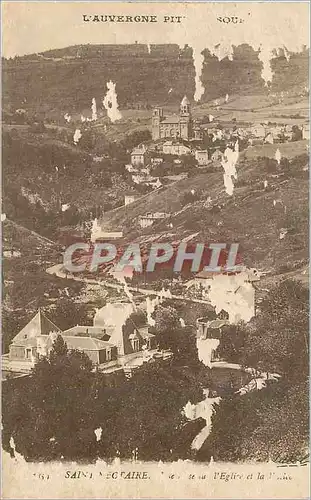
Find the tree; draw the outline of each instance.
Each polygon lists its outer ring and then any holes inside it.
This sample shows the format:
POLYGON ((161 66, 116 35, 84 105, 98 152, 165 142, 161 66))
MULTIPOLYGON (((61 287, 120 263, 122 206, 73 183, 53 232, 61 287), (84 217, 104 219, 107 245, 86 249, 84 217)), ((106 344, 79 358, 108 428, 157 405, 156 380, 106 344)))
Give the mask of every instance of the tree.
POLYGON ((123 142, 125 148, 127 149, 131 149, 140 144, 144 142, 150 141, 152 137, 149 129, 145 129, 141 130, 135 131, 126 136, 123 142))
POLYGON ((305 459, 308 441, 308 385, 306 381, 298 386, 291 387, 282 381, 263 390, 250 393, 242 397, 237 395, 222 400, 214 410, 212 418, 212 429, 211 433, 199 452, 197 458, 203 461, 209 460, 212 455, 215 461, 233 462, 240 461, 261 461, 266 462, 270 459, 276 462, 294 462, 305 459))
POLYGON ((31 375, 24 387, 12 387, 6 395, 7 408, 4 414, 4 423, 7 441, 12 435, 16 445, 16 450, 24 455, 27 460, 45 460, 58 459, 62 456, 67 459, 73 459, 86 457, 90 460, 95 454, 94 414, 94 384, 97 375, 92 373, 92 363, 85 353, 78 351, 68 351, 67 346, 62 337, 58 335, 47 357, 42 357, 36 364, 31 375))
POLYGON ((245 355, 245 364, 269 372, 276 372, 290 380, 304 380, 308 372, 309 360, 309 330, 308 293, 307 289, 297 281, 291 280, 285 280, 272 288, 268 296, 261 304, 261 311, 250 325, 249 332, 245 339, 244 351, 245 355))
POLYGON ((174 355, 173 359, 176 364, 185 365, 196 365, 199 363, 196 342, 196 334, 194 328, 190 326, 182 327, 179 316, 176 310, 170 306, 164 307, 160 305, 156 308, 154 315, 155 325, 155 331, 159 344, 160 349, 170 349, 174 355))
POLYGON ((292 141, 297 141, 302 140, 302 131, 300 127, 296 125, 293 125, 292 130, 292 141))
POLYGON ((91 324, 90 320, 88 316, 88 310, 87 305, 83 304, 77 304, 73 299, 69 298, 62 298, 56 305, 55 309, 50 312, 50 316, 52 321, 62 330, 66 330, 74 326, 79 325, 89 325, 91 324))
POLYGON ((236 325, 227 325, 223 327, 219 346, 216 350, 216 355, 230 362, 237 363, 243 363, 245 340, 247 333, 245 326, 246 325, 240 324, 236 325))
POLYGON ((227 360, 268 372, 277 373, 289 379, 304 379, 308 370, 308 355, 309 347, 308 324, 308 290, 297 281, 285 280, 273 287, 261 304, 261 309, 257 316, 247 325, 240 324, 225 327, 217 350, 219 355, 227 360))
MULTIPOLYGON (((190 445, 196 434, 204 425, 204 421, 200 422, 200 429, 195 429, 190 425, 189 432, 185 433, 188 424, 182 410, 189 400, 194 403, 203 398, 201 386, 195 377, 191 378, 190 374, 166 363, 153 363, 145 366, 133 374, 132 378, 110 396, 109 403, 108 426, 101 425, 108 430, 100 444, 100 455, 109 458, 115 457, 117 453, 123 458, 128 459, 133 457, 133 453, 137 453, 138 458, 144 460, 170 460, 189 457, 190 445)), ((107 421, 107 413, 101 417, 107 421)))
POLYGON ((271 459, 278 462, 293 462, 303 459, 306 453, 308 438, 308 371, 309 367, 308 348, 308 290, 297 281, 285 280, 272 288, 262 303, 260 312, 247 328, 238 327, 228 330, 221 340, 220 350, 229 357, 237 353, 242 362, 261 371, 276 372, 282 377, 277 383, 267 379, 267 387, 260 391, 251 392, 243 396, 235 395, 222 401, 215 410, 212 420, 212 432, 198 454, 199 460, 208 460, 211 456, 220 461, 254 460, 265 461, 271 459), (232 341, 227 341, 230 330, 233 335, 232 341))

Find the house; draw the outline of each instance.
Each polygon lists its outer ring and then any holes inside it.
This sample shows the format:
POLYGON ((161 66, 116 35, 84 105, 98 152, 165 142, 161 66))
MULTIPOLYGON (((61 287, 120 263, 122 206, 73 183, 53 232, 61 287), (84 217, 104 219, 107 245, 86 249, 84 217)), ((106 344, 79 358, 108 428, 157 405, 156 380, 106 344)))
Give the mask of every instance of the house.
POLYGON ((137 328, 132 322, 129 327, 125 328, 125 326, 131 315, 134 311, 134 306, 132 303, 125 301, 117 301, 119 302, 108 303, 102 308, 96 311, 94 318, 94 327, 102 328, 109 337, 109 342, 117 347, 118 355, 119 357, 141 351, 144 349, 156 349, 155 335, 149 333, 148 326, 137 328))
POLYGON ((147 150, 145 146, 144 145, 140 145, 132 150, 131 155, 131 165, 136 166, 138 166, 145 165, 146 161, 147 154, 147 150))
POLYGON ((162 185, 162 184, 158 176, 156 179, 154 176, 151 181, 146 184, 154 189, 158 189, 163 186, 162 185))
POLYGON ((128 193, 130 194, 125 194, 124 199, 124 205, 126 206, 136 201, 139 197, 139 196, 133 193, 128 193))
POLYGON ((7 371, 29 373, 39 359, 48 355, 53 346, 54 341, 61 335, 69 350, 76 350, 85 353, 93 363, 102 371, 110 371, 136 367, 149 360, 156 354, 157 358, 170 356, 172 354, 158 352, 156 336, 150 332, 148 324, 137 328, 135 324, 129 320, 131 314, 134 310, 134 305, 126 301, 107 304, 96 312, 92 326, 85 326, 77 325, 63 332, 40 311, 33 318, 13 339, 5 359, 7 371))
POLYGON ((90 337, 104 341, 108 341, 112 332, 108 329, 102 326, 77 325, 64 331, 62 334, 69 337, 77 336, 78 337, 90 337))
POLYGON ((125 169, 129 172, 131 173, 136 172, 134 173, 138 172, 138 169, 136 165, 134 168, 134 166, 130 164, 126 164, 128 165, 125 165, 125 169))
POLYGON ((223 153, 218 149, 217 149, 212 153, 211 158, 211 160, 214 161, 220 161, 222 159, 223 155, 223 153))
POLYGON ((209 155, 208 150, 196 150, 195 153, 195 158, 200 166, 203 166, 208 164, 209 160, 209 155))
POLYGON ((230 132, 228 132, 225 134, 223 130, 217 129, 212 135, 212 141, 214 142, 218 140, 223 140, 225 138, 229 138, 230 136, 230 132))
POLYGON ((13 368, 15 366, 27 371, 31 369, 36 361, 42 356, 46 356, 51 349, 54 341, 61 334, 69 350, 79 350, 85 352, 92 361, 96 364, 100 364, 117 358, 117 351, 114 345, 97 337, 102 337, 106 334, 102 329, 90 327, 81 327, 77 326, 63 332, 40 310, 29 322, 13 339, 9 349, 9 354, 8 358, 13 368), (91 330, 96 336, 92 337, 90 332, 91 330))
POLYGON ((267 130, 267 134, 272 134, 273 139, 275 140, 279 139, 280 135, 284 132, 284 127, 279 125, 280 126, 277 125, 273 126, 269 126, 267 130))
POLYGON ((52 349, 54 340, 58 335, 62 336, 64 341, 67 345, 68 350, 76 350, 84 352, 94 364, 100 364, 117 359, 117 349, 113 344, 90 337, 72 336, 66 336, 62 334, 58 334, 54 332, 48 335, 40 335, 26 339, 16 340, 14 339, 10 346, 9 355, 9 360, 12 362, 22 362, 29 365, 29 370, 41 356, 47 356, 50 350, 52 349))
POLYGON ((158 213, 152 213, 148 212, 146 215, 142 216, 139 217, 139 224, 141 228, 145 228, 150 226, 154 224, 154 222, 165 219, 171 216, 169 214, 157 212, 158 213))
POLYGON ((136 184, 141 184, 151 182, 155 178, 145 172, 141 172, 138 174, 133 174, 132 177, 132 181, 136 184))
POLYGON ((107 231, 103 229, 102 228, 100 223, 97 218, 95 218, 92 224, 91 235, 91 241, 94 242, 97 240, 108 238, 111 239, 118 239, 123 237, 123 231, 107 231))
POLYGON ((158 165, 162 164, 164 160, 163 159, 162 157, 153 157, 155 158, 151 158, 151 164, 155 166, 158 165))
POLYGON ((152 119, 152 139, 157 140, 163 138, 180 138, 188 140, 191 138, 193 133, 192 128, 192 122, 190 102, 185 95, 180 104, 179 115, 164 116, 162 108, 158 107, 153 110, 152 119))
POLYGON ((193 139, 199 141, 201 141, 203 138, 203 131, 199 125, 195 125, 193 128, 193 139))
POLYGON ((23 329, 14 337, 13 341, 19 342, 22 340, 24 341, 31 338, 35 338, 40 335, 48 335, 53 332, 61 332, 60 328, 57 326, 43 314, 40 308, 37 313, 23 329))
POLYGON ((220 129, 220 125, 219 124, 211 123, 210 122, 208 123, 201 124, 201 129, 203 130, 203 134, 204 132, 207 133, 208 135, 212 135, 217 133, 220 129))
POLYGON ((191 153, 191 149, 187 146, 180 142, 168 141, 166 141, 163 145, 163 153, 166 154, 175 155, 179 156, 189 154, 191 153))

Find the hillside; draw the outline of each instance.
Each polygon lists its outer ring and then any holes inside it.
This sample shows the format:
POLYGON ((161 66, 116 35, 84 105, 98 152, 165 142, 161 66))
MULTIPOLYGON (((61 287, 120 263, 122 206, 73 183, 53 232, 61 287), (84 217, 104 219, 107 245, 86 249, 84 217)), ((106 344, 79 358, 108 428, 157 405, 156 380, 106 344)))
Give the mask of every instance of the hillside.
POLYGON ((294 152, 296 145, 292 143, 292 160, 282 159, 280 166, 273 160, 259 156, 251 159, 242 153, 237 167, 238 176, 232 198, 226 194, 223 183, 222 167, 212 172, 207 170, 192 178, 182 180, 159 190, 151 195, 147 195, 128 206, 105 214, 102 219, 102 227, 106 230, 123 230, 126 241, 149 241, 160 240, 179 241, 192 235, 192 241, 205 242, 239 242, 244 263, 251 267, 282 272, 302 263, 308 258, 308 158, 306 153, 300 155, 301 146, 297 143, 297 157, 294 152), (164 212, 173 214, 169 220, 156 223, 151 227, 141 230, 138 224, 138 217, 148 212, 164 212), (287 235, 282 236, 283 229, 287 235), (267 180, 267 188, 263 185, 267 180))
MULTIPOLYGON (((104 213, 102 222, 105 229, 122 229, 127 240, 161 237, 179 240, 197 233, 197 239, 207 241, 240 241, 246 264, 275 269, 306 258, 307 174, 305 168, 306 141, 299 141, 276 145, 250 146, 240 155, 237 180, 233 197, 228 197, 224 190, 221 165, 214 165, 211 170, 199 170, 188 178, 174 183, 148 195, 148 188, 135 185, 123 166, 129 162, 129 151, 135 146, 148 140, 152 105, 161 104, 165 113, 176 113, 181 97, 187 93, 191 99, 194 92, 194 69, 191 48, 174 45, 153 45, 149 51, 147 45, 93 45, 69 47, 3 61, 3 104, 4 108, 3 145, 3 179, 4 189, 3 212, 12 220, 55 241, 65 233, 86 232, 90 220, 104 213), (109 123, 101 102, 110 79, 117 84, 118 100, 123 118, 115 123, 109 123), (146 212, 171 212, 170 228, 163 222, 142 231, 138 224, 138 217, 146 212), (89 117, 92 97, 98 100, 98 120, 81 124, 81 112, 89 117), (132 205, 122 208, 127 190, 143 197, 132 205), (285 158, 279 168, 272 160, 278 147, 285 158), (73 135, 76 127, 81 128, 82 136, 78 144, 74 144, 73 135), (288 234, 280 239, 281 229, 288 229, 288 234), (70 113, 72 120, 67 124, 64 113, 70 113)), ((288 61, 281 51, 272 59, 273 79, 271 85, 265 86, 261 76, 262 65, 255 50, 246 44, 234 48, 232 61, 227 57, 220 61, 207 50, 203 51, 204 60, 202 76, 205 92, 201 101, 192 106, 193 118, 203 122, 209 112, 224 125, 233 121, 248 124, 266 122, 300 125, 308 121, 308 97, 305 89, 308 78, 308 50, 292 55, 288 61), (223 96, 230 93, 226 103, 223 96)))
MULTIPOLYGON (((67 111, 71 114, 82 113, 90 107, 90 101, 94 96, 100 104, 106 91, 106 82, 112 80, 116 85, 120 109, 135 108, 148 108, 155 104, 177 105, 185 93, 191 98, 194 94, 194 68, 191 48, 186 46, 182 50, 176 45, 153 45, 149 54, 147 45, 134 45, 98 45, 76 46, 20 57, 3 61, 3 108, 9 112, 22 107, 29 113, 35 113, 58 121, 67 111)), ((206 89, 201 102, 222 97, 226 94, 268 94, 261 76, 262 63, 258 60, 258 53, 246 44, 233 48, 233 61, 226 58, 220 61, 207 50, 203 51, 204 62, 201 81, 206 89)), ((285 91, 294 87, 302 89, 307 85, 309 52, 305 49, 302 53, 292 54, 289 62, 282 53, 271 61, 274 75, 270 89, 273 92, 285 91)))
POLYGON ((109 151, 110 144, 104 139, 104 149, 116 159, 101 157, 100 161, 94 161, 94 148, 81 140, 81 145, 75 146, 72 139, 73 131, 69 128, 46 127, 41 133, 33 132, 31 126, 23 125, 8 126, 3 125, 3 144, 2 150, 3 158, 3 185, 4 191, 2 212, 6 213, 7 217, 54 240, 58 229, 65 226, 74 226, 89 220, 103 210, 108 210, 124 203, 124 191, 131 189, 138 193, 126 175, 124 165, 126 161, 125 150, 121 145, 109 151))

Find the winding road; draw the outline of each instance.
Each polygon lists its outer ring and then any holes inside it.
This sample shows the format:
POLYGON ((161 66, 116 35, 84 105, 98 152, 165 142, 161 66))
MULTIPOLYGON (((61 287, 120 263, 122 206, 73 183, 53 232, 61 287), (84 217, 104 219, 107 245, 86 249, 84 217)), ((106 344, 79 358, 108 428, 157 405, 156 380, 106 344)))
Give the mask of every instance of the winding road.
MULTIPOLYGON (((104 287, 111 288, 119 290, 124 290, 124 284, 119 284, 113 283, 106 281, 83 277, 75 276, 73 274, 65 273, 63 270, 63 264, 57 264, 53 266, 46 269, 47 273, 58 277, 64 279, 77 281, 93 285, 101 285, 104 287)), ((144 295, 153 295, 158 296, 162 298, 167 297, 163 291, 159 291, 155 290, 129 286, 128 285, 127 289, 132 292, 138 292, 144 295)), ((179 300, 187 301, 188 302, 205 304, 211 307, 211 303, 209 301, 200 299, 190 298, 183 295, 175 295, 171 294, 168 298, 179 300)))

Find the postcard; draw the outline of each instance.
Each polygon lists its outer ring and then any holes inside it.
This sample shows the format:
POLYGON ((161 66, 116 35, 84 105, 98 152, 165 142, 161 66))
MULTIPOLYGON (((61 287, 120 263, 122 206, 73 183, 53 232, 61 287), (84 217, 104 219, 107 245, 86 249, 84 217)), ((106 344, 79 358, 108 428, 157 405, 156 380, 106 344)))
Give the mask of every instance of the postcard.
POLYGON ((1 213, 3 260, 2 333, 2 498, 9 499, 286 499, 306 499, 309 494, 309 244, 309 6, 307 2, 63 2, 3 1, 2 8, 2 208, 1 213))

